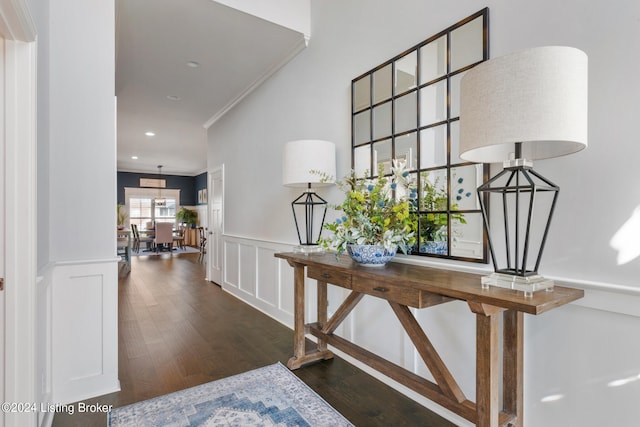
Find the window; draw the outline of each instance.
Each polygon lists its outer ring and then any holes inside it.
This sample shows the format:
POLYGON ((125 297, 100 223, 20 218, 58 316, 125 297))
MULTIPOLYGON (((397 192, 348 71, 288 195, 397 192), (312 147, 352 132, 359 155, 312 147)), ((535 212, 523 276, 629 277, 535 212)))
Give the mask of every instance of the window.
POLYGON ((166 222, 175 223, 176 219, 176 213, 179 209, 180 190, 162 189, 162 195, 166 202, 164 206, 156 206, 154 200, 158 195, 156 189, 136 188, 125 188, 125 198, 129 216, 129 224, 136 224, 139 229, 147 229, 147 222, 166 222))
POLYGON ((129 218, 130 224, 135 224, 140 229, 146 229, 146 222, 153 221, 152 210, 152 198, 130 198, 128 203, 129 209, 129 218))
POLYGON ((129 199, 129 214, 130 224, 136 224, 139 229, 145 229, 148 222, 168 222, 175 223, 176 207, 176 200, 172 198, 165 198, 167 203, 163 206, 156 206, 152 197, 133 197, 129 199))
POLYGON ((176 209, 176 200, 172 198, 165 198, 167 203, 163 206, 155 206, 154 212, 154 216, 153 220, 157 222, 168 222, 175 223, 176 209))

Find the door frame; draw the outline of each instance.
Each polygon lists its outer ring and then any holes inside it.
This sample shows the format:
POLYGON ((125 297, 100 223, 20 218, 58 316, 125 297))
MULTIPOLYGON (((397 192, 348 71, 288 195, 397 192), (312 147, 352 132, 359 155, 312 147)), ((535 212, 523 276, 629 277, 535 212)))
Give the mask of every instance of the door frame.
MULTIPOLYGON (((0 332, 4 334, 4 401, 9 402, 37 402, 39 397, 36 375, 37 319, 36 302, 37 248, 36 232, 37 216, 36 190, 37 180, 37 113, 37 59, 36 28, 25 0, 0 0, 0 32, 5 40, 5 66, 4 81, 0 82, 5 87, 4 100, 6 107, 4 112, 5 130, 3 137, 5 148, 5 282, 5 330, 0 332)), ((37 425, 37 412, 27 413, 6 413, 4 421, 9 425, 37 425)))
POLYGON ((224 259, 222 237, 224 234, 224 164, 223 164, 208 171, 208 202, 207 206, 208 224, 208 231, 207 270, 207 279, 216 283, 221 286, 224 276, 224 259), (220 193, 219 197, 220 203, 221 217, 220 235, 218 239, 214 239, 214 228, 215 224, 212 212, 214 203, 218 196, 215 192, 215 184, 216 179, 220 179, 220 193), (219 280, 215 280, 214 268, 218 265, 218 261, 214 263, 215 258, 219 261, 219 280))

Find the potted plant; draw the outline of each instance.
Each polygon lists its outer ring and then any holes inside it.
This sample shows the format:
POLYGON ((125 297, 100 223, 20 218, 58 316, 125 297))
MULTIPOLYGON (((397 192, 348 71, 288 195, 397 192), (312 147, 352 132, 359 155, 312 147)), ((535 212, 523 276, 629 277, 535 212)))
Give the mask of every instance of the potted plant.
POLYGON ((183 206, 176 214, 176 218, 179 223, 187 224, 190 228, 194 228, 197 223, 197 218, 198 216, 197 211, 189 209, 183 206))
POLYGON ((117 223, 118 229, 124 229, 126 221, 128 217, 128 215, 125 209, 125 206, 121 204, 117 204, 117 223))
MULTIPOLYGON (((400 192, 395 191, 400 186, 408 189, 408 172, 404 170, 404 163, 394 160, 390 176, 385 176, 383 164, 379 165, 379 176, 374 179, 359 178, 353 171, 341 181, 337 181, 338 188, 343 191, 346 197, 342 204, 333 207, 342 212, 337 221, 323 226, 333 234, 320 240, 321 245, 340 254, 346 251, 358 262, 364 264, 383 265, 395 255, 397 248, 406 254, 415 243, 416 220, 411 211, 410 198, 416 198, 416 191, 403 191, 410 196, 399 196, 400 192)), ((330 179, 325 175, 322 179, 330 179)))

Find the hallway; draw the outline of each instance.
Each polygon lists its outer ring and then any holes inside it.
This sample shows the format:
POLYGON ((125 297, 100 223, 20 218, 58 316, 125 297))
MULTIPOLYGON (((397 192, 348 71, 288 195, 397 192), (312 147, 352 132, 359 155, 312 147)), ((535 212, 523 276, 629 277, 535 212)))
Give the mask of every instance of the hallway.
MULTIPOLYGON (((281 361, 284 365, 292 353, 293 331, 225 292, 218 286, 204 280, 205 264, 198 262, 198 254, 182 254, 141 257, 132 257, 132 273, 119 281, 119 376, 122 391, 84 401, 88 404, 123 406, 281 361)), ((436 427, 453 425, 341 359, 337 358, 293 371, 329 403, 357 426, 423 426, 436 427)), ((74 414, 56 413, 53 426, 106 426, 106 413, 78 413, 77 406, 74 414)))

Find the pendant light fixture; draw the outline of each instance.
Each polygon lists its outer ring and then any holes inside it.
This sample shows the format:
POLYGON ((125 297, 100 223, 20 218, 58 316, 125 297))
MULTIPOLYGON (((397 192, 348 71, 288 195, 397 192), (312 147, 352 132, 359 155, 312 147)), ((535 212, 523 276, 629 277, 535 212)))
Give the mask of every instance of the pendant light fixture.
POLYGON ((162 197, 161 188, 162 190, 162 165, 158 165, 159 180, 158 183, 158 196, 155 200, 154 198, 154 203, 156 207, 162 207, 166 206, 166 199, 162 197))

